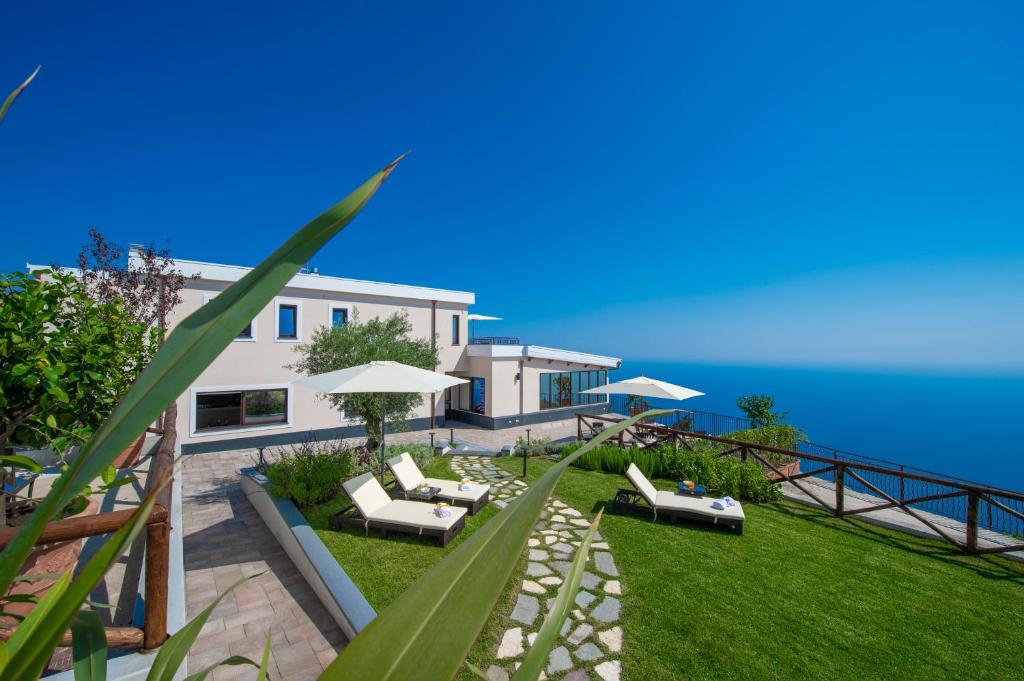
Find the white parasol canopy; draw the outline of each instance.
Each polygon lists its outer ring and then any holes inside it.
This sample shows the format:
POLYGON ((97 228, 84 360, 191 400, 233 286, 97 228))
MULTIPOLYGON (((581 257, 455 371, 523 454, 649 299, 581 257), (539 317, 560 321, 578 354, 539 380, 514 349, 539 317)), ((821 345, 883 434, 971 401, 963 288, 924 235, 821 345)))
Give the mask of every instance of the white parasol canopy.
POLYGON ((303 385, 324 393, 432 393, 441 391, 450 387, 469 382, 464 379, 454 377, 392 361, 373 361, 366 364, 316 375, 294 381, 295 385, 303 385))
MULTIPOLYGON (((294 381, 294 385, 301 385, 312 388, 322 393, 334 394, 345 393, 435 393, 470 381, 392 361, 373 361, 366 364, 316 375, 294 381)), ((385 406, 382 402, 381 463, 381 480, 383 485, 385 447, 384 436, 385 426, 384 411, 385 406)))
POLYGON ((704 393, 681 386, 641 376, 581 391, 586 394, 623 394, 665 399, 682 400, 704 395, 704 393))

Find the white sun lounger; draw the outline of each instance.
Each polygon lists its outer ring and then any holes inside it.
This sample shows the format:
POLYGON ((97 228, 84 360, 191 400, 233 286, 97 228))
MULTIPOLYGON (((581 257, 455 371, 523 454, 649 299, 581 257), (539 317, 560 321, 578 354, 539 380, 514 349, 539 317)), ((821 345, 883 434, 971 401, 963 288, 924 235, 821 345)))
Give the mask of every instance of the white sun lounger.
POLYGON ((459 485, 457 481, 424 477, 421 471, 409 453, 405 452, 386 461, 398 484, 398 489, 392 490, 392 496, 400 496, 405 498, 422 484, 439 489, 433 498, 443 500, 453 504, 467 508, 470 515, 473 515, 489 501, 489 485, 470 483, 467 491, 459 490, 459 485))
POLYGON ((612 508, 617 514, 629 510, 636 510, 653 512, 655 519, 660 515, 674 521, 678 519, 692 520, 727 526, 742 534, 743 524, 745 516, 740 503, 724 509, 716 509, 712 507, 714 497, 702 497, 676 494, 666 491, 658 491, 635 464, 630 464, 625 474, 636 490, 619 489, 612 508), (637 503, 642 498, 646 505, 637 503))
POLYGON ((436 537, 443 547, 464 528, 466 508, 448 507, 449 517, 438 517, 433 503, 391 499, 370 471, 345 482, 343 486, 359 516, 339 514, 330 518, 330 526, 335 529, 341 524, 359 526, 367 529, 380 529, 385 538, 389 531, 436 537))

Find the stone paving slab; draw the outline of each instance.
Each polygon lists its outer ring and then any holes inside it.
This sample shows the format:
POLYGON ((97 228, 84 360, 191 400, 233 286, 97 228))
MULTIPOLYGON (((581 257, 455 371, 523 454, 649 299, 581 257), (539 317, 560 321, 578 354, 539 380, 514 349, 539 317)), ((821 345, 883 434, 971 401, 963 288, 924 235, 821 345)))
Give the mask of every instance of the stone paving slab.
MULTIPOLYGON (((244 655, 258 661, 268 632, 271 636, 271 675, 277 679, 316 679, 348 641, 240 490, 238 469, 252 463, 248 451, 227 452, 189 455, 182 458, 184 550, 187 611, 190 619, 211 604, 215 598, 242 577, 261 575, 240 585, 219 603, 190 652, 187 665, 191 674, 230 655, 244 655)), ((252 677, 252 669, 244 666, 220 667, 212 675, 214 681, 252 677)))

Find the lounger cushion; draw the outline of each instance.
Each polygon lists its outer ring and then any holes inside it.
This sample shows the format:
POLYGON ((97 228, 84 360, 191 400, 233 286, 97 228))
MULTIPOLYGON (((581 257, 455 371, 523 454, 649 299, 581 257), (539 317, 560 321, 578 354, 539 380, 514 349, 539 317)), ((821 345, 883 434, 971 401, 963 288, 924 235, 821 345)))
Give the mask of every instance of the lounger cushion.
POLYGON ((653 485, 635 464, 631 463, 626 472, 626 476, 637 490, 652 507, 657 505, 656 501, 658 493, 653 485))
POLYGON ((376 479, 372 472, 368 472, 342 483, 344 489, 364 518, 371 517, 373 513, 392 502, 391 498, 376 479))
POLYGON ((676 494, 666 491, 657 491, 655 508, 659 510, 667 510, 684 511, 716 518, 735 520, 743 520, 745 516, 740 503, 722 510, 713 508, 711 505, 715 499, 711 497, 700 497, 676 494))
POLYGON ((449 517, 439 517, 435 512, 433 503, 399 500, 393 500, 385 506, 376 510, 368 519, 372 521, 386 522, 414 528, 420 528, 446 531, 458 522, 466 513, 468 509, 457 507, 447 507, 451 514, 449 517))
POLYGON ((416 488, 420 483, 424 481, 424 476, 409 453, 405 452, 398 456, 388 459, 387 463, 399 484, 404 491, 410 491, 416 488))
POLYGON ((425 481, 427 485, 440 488, 439 496, 444 498, 462 500, 470 502, 475 502, 485 495, 489 490, 489 485, 470 483, 468 491, 460 491, 458 488, 459 483, 456 481, 430 478, 426 478, 425 481))
POLYGON ((471 483, 469 491, 459 491, 457 481, 431 478, 425 478, 414 460, 409 453, 405 453, 387 460, 387 463, 402 489, 407 492, 413 490, 423 482, 428 486, 440 488, 439 497, 475 502, 484 496, 489 490, 489 485, 471 483))

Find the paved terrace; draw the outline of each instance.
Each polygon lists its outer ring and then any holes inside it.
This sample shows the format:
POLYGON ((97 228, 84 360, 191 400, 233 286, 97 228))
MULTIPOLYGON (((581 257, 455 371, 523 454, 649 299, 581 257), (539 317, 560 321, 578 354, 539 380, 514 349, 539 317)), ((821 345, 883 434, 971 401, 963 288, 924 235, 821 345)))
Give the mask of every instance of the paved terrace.
MULTIPOLYGON (((253 450, 239 450, 227 452, 182 456, 184 551, 187 614, 190 619, 210 605, 216 597, 244 576, 261 575, 237 587, 219 603, 188 656, 188 671, 193 674, 229 656, 242 654, 258 662, 268 633, 272 636, 270 670, 272 678, 300 681, 317 678, 345 644, 347 640, 242 492, 239 482, 239 469, 253 464, 253 450)), ((211 676, 216 681, 253 676, 253 669, 247 666, 219 667, 211 676)))

